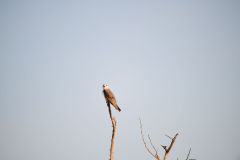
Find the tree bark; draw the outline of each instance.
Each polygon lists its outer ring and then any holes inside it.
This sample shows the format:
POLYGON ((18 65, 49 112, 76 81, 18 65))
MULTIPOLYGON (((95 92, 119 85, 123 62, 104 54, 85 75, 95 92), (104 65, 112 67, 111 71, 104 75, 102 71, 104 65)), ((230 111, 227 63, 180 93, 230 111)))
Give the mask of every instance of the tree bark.
POLYGON ((110 149, 110 155, 109 160, 114 160, 114 142, 117 129, 116 128, 116 121, 115 117, 112 117, 112 115, 110 105, 108 106, 110 118, 112 123, 112 129, 113 127, 112 134, 111 142, 110 149))

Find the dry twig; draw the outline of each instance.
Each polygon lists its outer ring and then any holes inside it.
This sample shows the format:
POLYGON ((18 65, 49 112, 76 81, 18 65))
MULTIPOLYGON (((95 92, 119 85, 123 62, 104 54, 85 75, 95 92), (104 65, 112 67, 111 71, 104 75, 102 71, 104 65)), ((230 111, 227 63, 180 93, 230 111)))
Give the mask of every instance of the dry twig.
POLYGON ((150 136, 148 135, 149 140, 151 145, 155 152, 155 154, 149 149, 146 142, 144 138, 143 131, 142 122, 141 124, 141 119, 139 119, 140 124, 141 134, 142 140, 146 149, 150 155, 154 157, 156 160, 160 160, 160 158, 156 149, 152 143, 150 136))
POLYGON ((186 158, 186 160, 188 160, 191 152, 191 148, 190 147, 188 154, 186 158))

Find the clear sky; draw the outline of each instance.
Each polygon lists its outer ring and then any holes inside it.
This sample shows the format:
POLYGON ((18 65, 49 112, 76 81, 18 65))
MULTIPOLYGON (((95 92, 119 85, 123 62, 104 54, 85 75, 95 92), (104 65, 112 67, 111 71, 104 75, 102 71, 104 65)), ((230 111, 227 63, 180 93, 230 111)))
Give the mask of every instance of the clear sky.
POLYGON ((108 112, 102 92, 102 84, 107 83, 112 88, 123 112, 112 111, 118 122, 115 151, 115 160, 127 160, 134 159, 143 160, 152 159, 147 153, 141 140, 138 117, 141 117, 145 134, 150 134, 153 141, 162 156, 161 144, 168 144, 169 140, 165 135, 180 134, 168 159, 185 159, 190 146, 192 150, 191 158, 201 160, 240 160, 240 120, 240 1, 235 0, 217 1, 206 0, 198 1, 194 0, 182 1, 143 0, 135 1, 128 0, 114 1, 65 1, 49 0, 33 1, 1 0, 0 5, 0 150, 0 160, 7 160, 104 160, 108 159, 110 140, 112 130, 108 112))

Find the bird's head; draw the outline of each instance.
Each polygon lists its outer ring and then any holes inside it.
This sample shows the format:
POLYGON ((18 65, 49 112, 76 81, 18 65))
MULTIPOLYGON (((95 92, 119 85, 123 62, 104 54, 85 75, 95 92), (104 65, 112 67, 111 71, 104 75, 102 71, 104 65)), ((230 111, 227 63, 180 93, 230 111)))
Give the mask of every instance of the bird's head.
POLYGON ((103 89, 106 89, 110 87, 106 84, 103 84, 103 89))

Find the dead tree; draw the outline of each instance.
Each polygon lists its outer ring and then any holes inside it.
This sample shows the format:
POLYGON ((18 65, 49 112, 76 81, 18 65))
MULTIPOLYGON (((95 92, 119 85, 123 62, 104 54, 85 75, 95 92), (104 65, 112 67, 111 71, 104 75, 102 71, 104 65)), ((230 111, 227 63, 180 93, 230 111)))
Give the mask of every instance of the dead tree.
POLYGON ((110 153, 109 160, 114 160, 114 141, 116 133, 116 121, 115 117, 112 117, 112 112, 111 111, 110 104, 108 104, 109 113, 112 124, 112 129, 113 127, 112 134, 111 142, 110 149, 110 153))
MULTIPOLYGON (((153 144, 149 135, 148 136, 149 141, 151 146, 153 150, 152 150, 148 147, 143 134, 143 129, 141 121, 141 119, 139 119, 140 123, 140 127, 142 140, 146 149, 151 156, 154 157, 155 160, 160 160, 160 156, 157 150, 153 144)), ((168 154, 169 156, 170 151, 172 148, 178 135, 179 135, 177 132, 173 138, 167 135, 166 136, 171 139, 171 142, 169 146, 161 145, 163 148, 165 152, 163 158, 163 160, 167 160, 168 154)))

